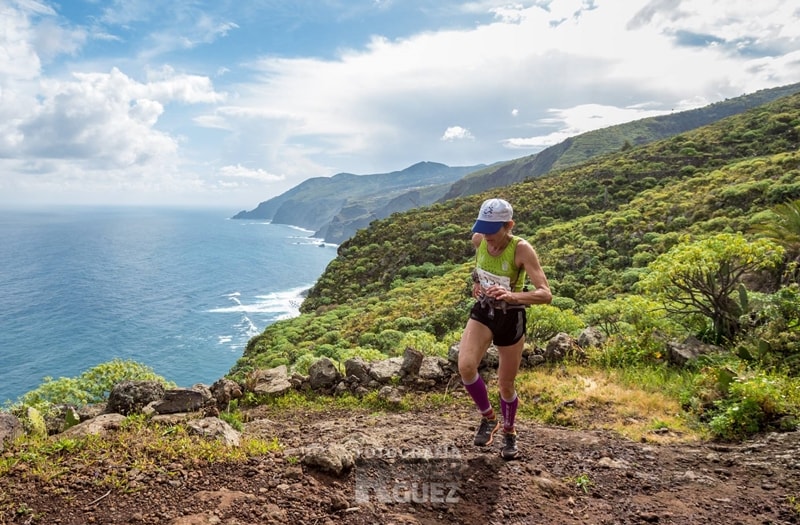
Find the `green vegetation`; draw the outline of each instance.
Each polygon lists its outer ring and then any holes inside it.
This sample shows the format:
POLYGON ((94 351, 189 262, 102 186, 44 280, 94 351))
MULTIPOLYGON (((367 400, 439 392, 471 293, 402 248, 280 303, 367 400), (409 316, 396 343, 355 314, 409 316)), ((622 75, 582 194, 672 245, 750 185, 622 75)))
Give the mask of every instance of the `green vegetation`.
POLYGON ((35 389, 26 393, 15 403, 8 407, 12 412, 19 413, 32 406, 41 412, 47 412, 54 404, 64 404, 78 406, 102 402, 106 400, 111 390, 116 383, 126 380, 148 380, 159 381, 167 387, 174 387, 174 385, 155 373, 151 368, 131 360, 114 359, 96 366, 73 378, 63 377, 55 380, 50 377, 44 378, 43 383, 35 389))
POLYGON ((681 242, 649 264, 650 272, 638 282, 642 290, 652 293, 662 300, 668 312, 676 316, 686 317, 701 316, 707 318, 712 324, 714 343, 734 342, 742 329, 741 320, 743 315, 750 313, 748 293, 742 281, 743 275, 756 273, 761 270, 773 270, 783 261, 784 249, 765 238, 749 242, 740 234, 721 233, 696 242, 681 242))
POLYGON ((566 482, 581 490, 587 495, 592 486, 594 486, 594 482, 592 482, 588 474, 583 473, 579 475, 571 478, 566 478, 566 482))
MULTIPOLYGON (((459 336, 470 304, 468 279, 473 254, 468 231, 481 201, 493 195, 508 199, 515 206, 515 233, 528 239, 538 251, 555 296, 552 306, 529 308, 529 343, 542 347, 557 331, 576 335, 586 326, 597 326, 609 337, 603 348, 590 354, 590 365, 633 387, 669 391, 688 419, 720 438, 736 438, 758 431, 791 427, 800 419, 800 405, 796 393, 800 363, 800 327, 796 227, 790 212, 800 199, 800 93, 668 139, 638 147, 630 145, 586 163, 485 193, 456 199, 379 219, 340 246, 338 255, 311 290, 298 318, 276 323, 251 340, 230 376, 242 379, 253 369, 284 364, 302 369, 323 354, 341 364, 352 355, 373 359, 399 355, 410 345, 427 354, 443 355, 459 336), (695 363, 678 390, 667 382, 667 343, 690 336, 721 346, 722 354, 695 363), (764 376, 774 387, 753 398, 748 389, 764 376), (637 377, 656 383, 645 385, 637 377)), ((541 377, 527 394, 542 399, 541 377)), ((532 417, 554 417, 543 412, 532 417)))
MULTIPOLYGON (((800 93, 719 122, 639 147, 634 141, 591 161, 483 194, 460 198, 379 219, 340 246, 338 254, 310 291, 298 317, 273 324, 252 340, 228 375, 246 385, 256 369, 285 365, 304 374, 316 358, 326 356, 341 366, 351 356, 372 360, 401 355, 408 346, 428 355, 444 356, 459 338, 470 306, 472 250, 469 230, 481 201, 491 195, 508 199, 515 207, 515 233, 528 239, 537 250, 555 295, 552 305, 528 308, 528 344, 543 347, 556 332, 578 335, 586 326, 598 327, 607 337, 602 347, 587 349, 585 360, 523 372, 517 385, 522 397, 537 402, 520 406, 521 415, 554 424, 611 429, 636 439, 667 429, 675 434, 740 439, 756 432, 796 428, 800 419, 800 281, 800 93), (681 369, 667 363, 668 343, 693 337, 720 348, 681 369)), ((123 378, 154 379, 152 372, 130 363, 111 362, 75 379, 50 380, 22 398, 20 406, 42 407, 57 402, 81 404, 104 398, 112 383, 123 378)), ((292 393, 286 405, 331 403, 374 410, 412 410, 420 407, 420 400, 412 395, 391 406, 375 394, 330 399, 292 393)), ((283 401, 260 399, 248 391, 241 405, 269 402, 280 408, 283 401)), ((241 424, 244 415, 235 407, 223 416, 232 424, 241 424)))
POLYGON ((244 436, 240 447, 232 447, 219 440, 212 440, 190 433, 184 425, 163 425, 150 422, 144 416, 136 415, 127 417, 120 430, 106 437, 94 435, 77 438, 48 439, 44 437, 25 437, 14 442, 0 458, 0 477, 14 471, 18 476, 29 477, 46 482, 83 472, 91 472, 96 486, 134 493, 139 488, 139 479, 153 477, 167 479, 180 475, 181 468, 216 462, 240 462, 254 456, 263 455, 283 448, 276 440, 268 441, 244 436))

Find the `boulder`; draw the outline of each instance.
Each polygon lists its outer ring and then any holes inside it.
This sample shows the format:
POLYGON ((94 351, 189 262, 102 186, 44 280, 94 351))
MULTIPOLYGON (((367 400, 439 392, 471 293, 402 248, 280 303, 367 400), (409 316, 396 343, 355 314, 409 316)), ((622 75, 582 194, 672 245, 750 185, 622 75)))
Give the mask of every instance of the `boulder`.
POLYGON ((666 346, 667 360, 671 363, 678 366, 684 366, 688 363, 696 360, 699 356, 719 351, 720 349, 713 345, 706 344, 693 337, 689 337, 682 344, 674 341, 668 342, 666 346))
POLYGON ((23 426, 19 419, 12 414, 5 412, 0 412, 0 452, 3 451, 6 443, 10 443, 19 437, 23 435, 24 431, 23 426))
POLYGON ((568 357, 582 358, 586 355, 575 340, 568 334, 561 332, 549 340, 546 346, 544 356, 545 361, 552 363, 561 361, 568 357))
POLYGON ((341 375, 331 360, 327 357, 323 357, 312 364, 309 368, 309 380, 310 386, 314 391, 327 390, 333 388, 342 379, 341 375))
POLYGON ((139 413, 149 404, 160 399, 164 396, 165 390, 164 386, 158 381, 135 381, 127 380, 116 384, 112 387, 107 404, 106 411, 109 413, 118 413, 126 416, 135 413, 139 413))
POLYGON ((198 411, 204 406, 207 400, 201 391, 191 389, 172 389, 166 391, 161 399, 152 403, 150 406, 157 414, 169 414, 198 411))
POLYGON ((212 439, 218 439, 222 441, 228 446, 239 446, 241 437, 241 434, 230 426, 227 422, 214 417, 207 417, 202 419, 192 420, 186 423, 187 429, 204 437, 212 439))
POLYGON ((345 368, 345 376, 348 378, 353 377, 357 379, 359 383, 364 384, 369 383, 369 375, 367 363, 361 357, 354 357, 346 360, 344 364, 345 368))
POLYGON ((288 375, 288 370, 285 364, 271 369, 263 370, 258 370, 255 374, 255 386, 252 388, 255 394, 282 395, 293 388, 288 375))
POLYGON ((402 363, 400 369, 400 374, 401 378, 414 378, 418 376, 424 357, 422 353, 415 349, 409 347, 405 349, 402 363))
POLYGON ((397 388, 390 385, 385 385, 379 390, 378 395, 379 398, 390 405, 395 406, 399 406, 402 402, 402 394, 397 388))
POLYGON ((340 476, 350 470, 355 465, 355 457, 352 451, 348 450, 344 445, 337 444, 326 446, 320 446, 308 447, 301 450, 301 462, 305 465, 319 469, 340 476))
POLYGON ((587 327, 579 334, 577 342, 584 349, 602 346, 606 340, 605 334, 597 327, 587 327))
POLYGON ((107 403, 103 402, 101 403, 91 404, 82 406, 78 408, 78 412, 79 418, 81 422, 86 421, 106 412, 107 410, 107 403))
POLYGON ((443 381, 449 377, 449 372, 446 372, 448 365, 448 360, 437 356, 427 356, 423 358, 418 374, 420 378, 427 380, 431 380, 439 382, 443 381))
POLYGON ((375 362, 370 365, 369 373, 371 378, 380 384, 385 384, 391 382, 394 377, 399 375, 403 362, 403 358, 396 357, 375 362))
POLYGON ((116 413, 102 414, 92 419, 80 423, 66 430, 60 435, 64 437, 84 437, 90 435, 105 435, 111 432, 119 429, 126 418, 122 414, 116 413))
POLYGON ((221 378, 211 385, 210 390, 211 394, 216 402, 217 406, 219 410, 227 410, 229 406, 230 401, 241 398, 243 395, 242 389, 238 383, 232 380, 225 378, 221 378))

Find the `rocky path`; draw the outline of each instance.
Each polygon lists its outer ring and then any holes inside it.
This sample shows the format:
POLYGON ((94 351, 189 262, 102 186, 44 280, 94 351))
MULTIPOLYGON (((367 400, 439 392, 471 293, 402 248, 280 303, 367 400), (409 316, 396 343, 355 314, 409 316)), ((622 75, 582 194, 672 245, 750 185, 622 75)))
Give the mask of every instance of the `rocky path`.
POLYGON ((800 524, 800 433, 770 434, 742 444, 728 445, 703 443, 662 445, 649 442, 632 442, 603 431, 581 431, 519 423, 520 443, 525 455, 518 461, 504 462, 499 456, 499 445, 476 449, 470 442, 476 419, 466 403, 459 402, 427 413, 371 414, 362 411, 300 412, 254 410, 244 432, 278 440, 287 447, 282 451, 236 464, 216 464, 194 467, 178 463, 165 466, 166 474, 148 478, 133 491, 99 489, 95 479, 104 474, 100 465, 94 479, 85 473, 68 474, 53 483, 32 482, 20 472, 0 479, 4 506, 0 523, 58 523, 62 524, 127 523, 188 525, 289 523, 296 524, 538 524, 800 524))

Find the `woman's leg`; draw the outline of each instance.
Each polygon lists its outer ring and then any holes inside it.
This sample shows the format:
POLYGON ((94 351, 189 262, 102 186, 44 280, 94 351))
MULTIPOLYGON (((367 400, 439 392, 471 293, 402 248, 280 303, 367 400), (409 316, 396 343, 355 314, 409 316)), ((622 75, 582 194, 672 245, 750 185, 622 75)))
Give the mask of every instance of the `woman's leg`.
POLYGON ((482 417, 474 437, 474 445, 479 446, 487 446, 493 442, 493 437, 500 427, 500 422, 496 416, 490 402, 486 385, 478 372, 478 368, 491 342, 492 336, 490 329, 474 319, 470 319, 463 333, 459 348, 459 371, 466 390, 470 395, 482 417))
POLYGON ((501 400, 501 409, 504 420, 504 431, 513 433, 518 399, 515 387, 515 381, 521 362, 525 338, 523 337, 516 343, 510 346, 498 347, 499 360, 498 373, 498 383, 501 400))
POLYGON ((492 334, 488 327, 473 319, 469 319, 463 333, 459 344, 458 367, 462 382, 472 398, 478 410, 483 415, 493 419, 493 411, 489 400, 486 386, 478 372, 479 366, 491 342, 492 334))

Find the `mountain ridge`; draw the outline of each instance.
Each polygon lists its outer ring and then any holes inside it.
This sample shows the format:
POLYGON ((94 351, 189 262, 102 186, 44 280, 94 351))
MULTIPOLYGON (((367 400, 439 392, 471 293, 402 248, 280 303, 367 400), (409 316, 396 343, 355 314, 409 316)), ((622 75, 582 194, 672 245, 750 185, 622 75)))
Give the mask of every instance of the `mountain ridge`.
POLYGON ((278 224, 288 224, 315 231, 315 236, 323 237, 326 242, 339 243, 352 236, 358 228, 367 226, 372 220, 386 217, 394 212, 431 204, 443 196, 452 182, 485 165, 451 167, 437 162, 421 161, 402 170, 382 174, 358 175, 343 172, 330 177, 316 177, 308 179, 284 193, 261 203, 252 211, 240 211, 232 219, 248 219, 269 220, 278 224))
POLYGON ((381 174, 359 175, 343 172, 330 177, 310 178, 284 193, 261 203, 253 210, 240 212, 231 218, 267 220, 281 224, 289 224, 311 230, 327 242, 340 244, 377 219, 383 219, 392 214, 505 186, 554 171, 578 165, 597 157, 670 137, 717 121, 800 91, 800 83, 763 90, 718 102, 696 109, 638 120, 576 135, 534 154, 507 161, 472 166, 452 167, 440 163, 423 161, 401 170, 381 174))

